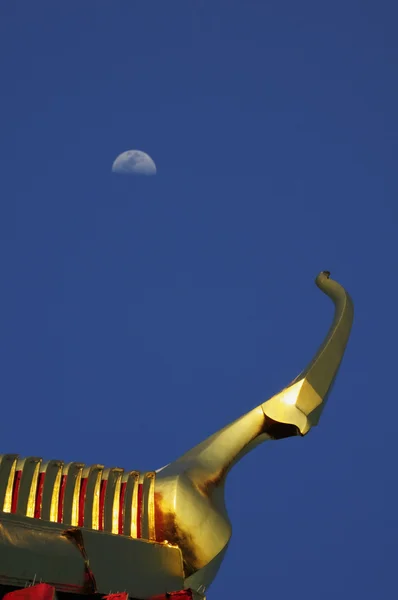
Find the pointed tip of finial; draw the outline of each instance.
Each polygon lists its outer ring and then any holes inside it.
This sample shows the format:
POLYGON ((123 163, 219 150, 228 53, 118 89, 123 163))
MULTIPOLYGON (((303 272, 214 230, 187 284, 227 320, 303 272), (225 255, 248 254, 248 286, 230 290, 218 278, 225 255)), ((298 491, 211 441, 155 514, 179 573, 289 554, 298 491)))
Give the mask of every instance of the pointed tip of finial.
POLYGON ((320 286, 325 280, 329 280, 332 272, 325 270, 319 273, 315 279, 315 281, 316 285, 320 286))

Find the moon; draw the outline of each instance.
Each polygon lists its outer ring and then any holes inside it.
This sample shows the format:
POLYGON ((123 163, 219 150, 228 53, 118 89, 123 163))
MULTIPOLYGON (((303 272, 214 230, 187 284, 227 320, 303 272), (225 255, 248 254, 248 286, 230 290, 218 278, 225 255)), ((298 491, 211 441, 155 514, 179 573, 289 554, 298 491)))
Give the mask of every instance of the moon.
POLYGON ((113 163, 112 168, 112 172, 119 174, 134 175, 147 175, 145 176, 155 175, 157 171, 155 163, 151 157, 145 152, 138 150, 128 150, 118 155, 113 163))

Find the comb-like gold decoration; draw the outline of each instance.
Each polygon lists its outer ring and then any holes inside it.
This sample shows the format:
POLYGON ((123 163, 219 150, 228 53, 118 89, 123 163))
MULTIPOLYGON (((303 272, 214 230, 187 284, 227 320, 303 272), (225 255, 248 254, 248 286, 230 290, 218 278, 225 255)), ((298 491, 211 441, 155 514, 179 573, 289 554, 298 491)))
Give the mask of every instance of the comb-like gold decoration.
POLYGON ((125 473, 121 468, 104 469, 101 465, 86 466, 78 463, 70 463, 64 466, 62 462, 54 460, 44 463, 38 458, 19 459, 16 455, 0 455, 0 501, 2 512, 13 513, 45 521, 58 522, 73 526, 83 526, 89 529, 102 530, 110 533, 155 540, 154 488, 155 484, 155 472, 141 473, 134 471, 125 473))

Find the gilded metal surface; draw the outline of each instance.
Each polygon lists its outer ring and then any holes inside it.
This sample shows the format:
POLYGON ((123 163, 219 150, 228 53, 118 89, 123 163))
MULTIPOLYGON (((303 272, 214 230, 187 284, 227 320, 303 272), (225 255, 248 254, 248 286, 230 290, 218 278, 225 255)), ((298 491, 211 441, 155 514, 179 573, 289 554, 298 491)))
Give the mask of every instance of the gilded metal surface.
POLYGON ((116 534, 119 534, 119 520, 120 500, 121 486, 123 473, 123 469, 111 468, 113 469, 108 469, 103 473, 102 480, 107 482, 105 495, 105 499, 103 511, 103 525, 102 530, 116 534))
POLYGON ((162 593, 180 590, 184 588, 182 554, 180 549, 144 540, 133 539, 123 536, 116 536, 83 529, 82 534, 85 549, 96 581, 97 589, 104 590, 127 590, 131 598, 149 598, 162 593))
POLYGON ((82 475, 84 465, 80 463, 69 463, 63 468, 63 473, 66 477, 66 482, 62 507, 62 522, 68 524, 75 526, 78 526, 79 506, 79 498, 82 475))
POLYGON ((142 539, 156 540, 155 523, 155 507, 154 500, 155 478, 155 472, 149 472, 144 474, 143 485, 143 499, 144 499, 142 512, 141 535, 142 539))
POLYGON ((101 465, 86 466, 79 463, 70 463, 64 466, 61 461, 49 461, 43 464, 40 458, 19 459, 16 455, 0 455, 0 502, 3 512, 38 518, 47 521, 64 523, 66 525, 76 526, 155 541, 156 537, 154 492, 155 486, 155 472, 140 473, 135 471, 125 473, 123 469, 117 468, 106 469, 101 465))
POLYGON ((171 464, 156 472, 125 472, 121 469, 104 469, 100 464, 89 468, 75 462, 65 466, 54 460, 41 466, 41 460, 34 458, 17 461, 14 455, 0 456, 0 504, 5 512, 13 512, 30 517, 39 515, 43 519, 92 530, 98 529, 124 537, 141 538, 181 550, 184 569, 185 585, 203 597, 216 574, 223 558, 231 535, 231 526, 224 503, 224 487, 226 476, 233 465, 261 442, 293 436, 304 436, 317 424, 341 362, 349 336, 353 318, 353 306, 350 297, 341 285, 331 279, 329 272, 323 272, 316 279, 317 286, 335 303, 335 313, 333 323, 323 343, 312 361, 285 389, 198 445, 171 464))
POLYGON ((123 533, 132 537, 133 538, 137 538, 137 520, 135 517, 138 512, 138 494, 140 473, 137 471, 131 471, 130 473, 126 473, 122 478, 122 482, 126 484, 123 511, 123 533))
POLYGON ((19 460, 17 464, 16 470, 21 472, 21 478, 19 487, 19 491, 17 507, 17 512, 32 518, 34 517, 36 491, 38 476, 41 462, 41 458, 31 457, 23 460, 19 460))
POLYGON ((331 279, 329 272, 323 272, 316 279, 317 286, 335 303, 335 313, 332 325, 315 357, 304 371, 284 390, 212 436, 157 473, 155 493, 157 540, 166 539, 182 548, 186 575, 186 586, 204 594, 214 577, 220 565, 231 535, 231 525, 225 508, 224 495, 225 478, 232 466, 249 451, 263 441, 307 434, 312 426, 316 425, 336 375, 346 347, 353 319, 353 308, 351 299, 342 286, 331 279))
POLYGON ((333 300, 336 306, 334 319, 330 329, 324 341, 313 360, 287 388, 262 405, 265 414, 279 422, 295 424, 303 435, 307 433, 313 425, 317 424, 340 365, 349 336, 353 319, 353 305, 350 297, 343 287, 331 279, 329 272, 323 272, 316 279, 317 286, 333 300))
POLYGON ((5 512, 11 512, 13 485, 15 474, 18 457, 17 455, 0 455, 0 507, 2 498, 3 502, 2 510, 5 512))
POLYGON ((103 470, 103 466, 99 465, 94 465, 84 469, 82 475, 82 479, 86 479, 87 481, 84 500, 84 512, 82 520, 83 521, 82 525, 88 528, 98 530, 99 528, 99 499, 101 479, 103 470))
POLYGON ((63 464, 61 461, 52 460, 41 467, 41 473, 45 474, 43 486, 40 510, 40 518, 44 520, 56 522, 58 517, 59 498, 63 464))
POLYGON ((23 587, 32 582, 42 580, 49 583, 56 583, 59 589, 65 591, 84 592, 85 576, 84 564, 81 555, 63 534, 62 529, 54 527, 52 523, 42 522, 36 519, 31 519, 14 514, 2 514, 0 521, 0 584, 23 587))
POLYGON ((14 514, 3 514, 0 519, 0 585, 11 585, 23 588, 35 582, 43 581, 55 586, 58 591, 82 594, 109 594, 110 590, 126 590, 130 598, 147 598, 184 588, 184 577, 181 550, 152 542, 132 539, 126 536, 117 536, 83 528, 67 529, 61 524, 41 521, 14 514))

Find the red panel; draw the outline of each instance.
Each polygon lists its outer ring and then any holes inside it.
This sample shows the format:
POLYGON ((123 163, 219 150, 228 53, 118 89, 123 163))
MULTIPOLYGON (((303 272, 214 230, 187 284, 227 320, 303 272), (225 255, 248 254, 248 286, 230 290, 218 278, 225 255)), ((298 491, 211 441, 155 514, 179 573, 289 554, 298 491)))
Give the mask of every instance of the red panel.
POLYGON ((62 523, 63 519, 63 508, 65 491, 67 479, 67 475, 62 475, 61 480, 59 497, 58 512, 58 522, 62 523))
POLYGON ((139 483, 138 490, 137 511, 137 538, 141 538, 142 532, 141 521, 142 513, 143 491, 143 485, 139 483))
POLYGON ((34 518, 40 518, 41 516, 41 507, 43 488, 46 473, 44 472, 39 473, 37 488, 34 513, 34 518))
MULTIPOLYGON (((54 600, 56 591, 54 587, 45 583, 41 583, 33 586, 19 589, 8 593, 3 596, 3 600, 54 600)), ((151 597, 150 600, 193 600, 193 598, 191 590, 182 590, 180 591, 172 592, 151 597)), ((110 594, 102 597, 102 600, 128 600, 128 593, 120 593, 110 594)), ((71 592, 76 590, 67 590, 71 592)))
POLYGON ((20 471, 16 471, 13 484, 12 502, 11 509, 11 513, 16 513, 17 507, 18 498, 20 482, 22 473, 21 469, 20 471))
POLYGON ((104 523, 104 511, 105 497, 107 485, 107 480, 102 480, 101 483, 100 491, 99 508, 99 530, 103 531, 104 523))
POLYGON ((43 583, 36 585, 16 590, 12 592, 6 594, 2 599, 13 600, 53 600, 55 595, 55 588, 45 583, 43 583))
POLYGON ((127 483, 125 482, 121 484, 120 500, 119 505, 119 517, 118 532, 119 534, 123 534, 123 529, 124 507, 124 501, 127 483))
POLYGON ((78 522, 78 526, 82 527, 84 524, 84 508, 86 492, 87 484, 87 478, 85 478, 81 480, 80 494, 79 499, 79 509, 78 522))

